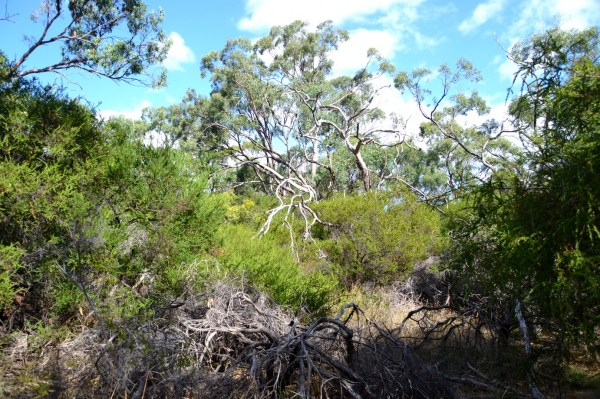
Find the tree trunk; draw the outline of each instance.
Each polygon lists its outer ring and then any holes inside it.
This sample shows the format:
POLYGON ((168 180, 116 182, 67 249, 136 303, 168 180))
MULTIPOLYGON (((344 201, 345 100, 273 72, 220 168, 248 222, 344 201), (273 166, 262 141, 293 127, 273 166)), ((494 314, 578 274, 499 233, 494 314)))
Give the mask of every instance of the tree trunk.
POLYGON ((355 154, 356 160, 356 164, 361 174, 364 186, 365 192, 366 192, 370 191, 371 187, 371 185, 369 171, 364 161, 360 152, 361 151, 356 151, 355 154))
POLYGON ((313 184, 316 180, 318 156, 319 156, 318 151, 318 143, 316 138, 312 138, 313 150, 313 159, 311 174, 313 184))

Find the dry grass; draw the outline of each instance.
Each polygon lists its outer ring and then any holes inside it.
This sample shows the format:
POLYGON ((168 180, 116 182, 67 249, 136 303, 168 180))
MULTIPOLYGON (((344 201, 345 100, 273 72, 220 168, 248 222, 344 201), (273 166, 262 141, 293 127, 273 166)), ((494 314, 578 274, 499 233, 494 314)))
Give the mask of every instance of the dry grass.
MULTIPOLYGON (((58 398, 99 397, 156 398, 161 397, 198 398, 268 398, 287 397, 368 398, 391 397, 418 398, 450 398, 454 396, 451 386, 439 376, 435 368, 420 359, 409 345, 372 320, 355 304, 346 305, 335 317, 312 320, 309 324, 303 324, 259 291, 228 284, 217 284, 206 292, 173 305, 159 317, 149 320, 132 319, 119 325, 104 329, 98 327, 87 329, 46 351, 43 362, 26 374, 37 377, 38 382, 47 381, 44 393, 58 398)), ((28 389, 31 398, 36 394, 30 385, 28 389)))
MULTIPOLYGON (((421 275, 402 284, 379 289, 354 290, 351 294, 359 305, 347 304, 335 317, 300 321, 256 289, 220 283, 200 293, 158 310, 155 318, 145 319, 132 318, 107 328, 81 326, 80 332, 59 343, 45 343, 32 348, 32 336, 15 334, 5 339, 0 366, 0 392, 7 397, 107 397, 147 398, 158 397, 193 398, 309 398, 381 398, 460 398, 531 397, 529 374, 531 361, 525 356, 518 328, 506 337, 499 333, 497 317, 484 300, 447 303, 443 276, 421 275)), ((588 391, 574 390, 552 379, 561 370, 543 366, 547 356, 538 344, 534 367, 536 383, 548 397, 585 398, 588 391)), ((591 365, 575 370, 591 375, 595 367, 591 365)))
POLYGON ((456 393, 457 397, 531 397, 534 393, 533 387, 540 388, 549 397, 556 397, 565 394, 565 381, 560 381, 561 373, 560 364, 552 348, 553 342, 540 336, 536 337, 533 357, 528 357, 524 351, 523 338, 517 323, 507 326, 500 302, 474 296, 467 298, 455 294, 449 296, 451 282, 442 274, 435 274, 425 269, 419 269, 407 282, 384 288, 363 290, 355 289, 353 295, 369 315, 390 328, 391 333, 411 346, 421 358, 434 367, 438 373, 457 387, 456 393))

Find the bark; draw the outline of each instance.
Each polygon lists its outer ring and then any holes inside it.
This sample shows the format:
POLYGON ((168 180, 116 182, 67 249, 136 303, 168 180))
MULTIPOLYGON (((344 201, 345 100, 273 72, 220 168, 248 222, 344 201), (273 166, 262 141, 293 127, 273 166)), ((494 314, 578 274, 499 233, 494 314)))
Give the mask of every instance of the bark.
POLYGON ((534 399, 543 399, 544 396, 535 384, 534 380, 535 378, 535 374, 531 357, 532 356, 531 341, 529 335, 528 330, 525 319, 522 314, 520 301, 518 300, 516 301, 515 312, 516 316, 519 322, 519 325, 523 335, 525 350, 528 359, 530 363, 530 369, 528 377, 531 394, 534 399))

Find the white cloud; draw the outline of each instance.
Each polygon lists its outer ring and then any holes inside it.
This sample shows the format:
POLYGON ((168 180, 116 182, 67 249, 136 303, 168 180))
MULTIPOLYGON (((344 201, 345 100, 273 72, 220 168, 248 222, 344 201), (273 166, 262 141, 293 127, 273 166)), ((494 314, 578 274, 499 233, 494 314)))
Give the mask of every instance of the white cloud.
POLYGON ((142 114, 143 109, 152 106, 151 102, 146 100, 142 100, 141 102, 128 109, 120 110, 100 110, 98 113, 100 117, 106 120, 112 117, 116 117, 120 116, 124 117, 128 119, 135 120, 140 119, 142 114))
POLYGON ((264 31, 276 25, 285 25, 299 19, 314 25, 330 19, 335 24, 341 24, 347 21, 361 21, 365 22, 367 18, 379 14, 388 14, 401 10, 404 15, 416 14, 416 8, 425 0, 372 0, 368 1, 360 0, 307 0, 303 1, 281 0, 248 0, 246 4, 246 11, 249 15, 238 22, 238 29, 255 32, 264 31))
POLYGON ((460 25, 458 29, 463 33, 467 33, 487 22, 491 18, 499 13, 502 9, 504 5, 504 0, 489 0, 488 2, 479 4, 475 9, 471 17, 463 21, 460 25))
POLYGON ((184 40, 177 32, 172 32, 169 36, 172 42, 172 44, 169 50, 167 57, 163 63, 164 66, 170 71, 183 71, 184 69, 182 65, 195 62, 195 58, 194 54, 190 48, 185 45, 184 40))
POLYGON ((495 119, 497 121, 501 123, 505 122, 505 127, 508 128, 507 122, 508 114, 508 105, 504 102, 495 105, 491 105, 491 100, 490 102, 488 98, 484 98, 490 107, 490 111, 486 114, 478 115, 477 112, 473 111, 470 112, 465 115, 461 115, 457 116, 456 121, 464 127, 480 126, 485 122, 491 119, 495 119))
POLYGON ((500 77, 504 80, 512 82, 514 78, 514 74, 517 72, 518 68, 517 64, 507 58, 499 65, 498 70, 500 74, 500 77))
MULTIPOLYGON (((406 124, 406 138, 411 138, 415 140, 417 145, 424 148, 425 145, 418 136, 420 125, 427 120, 422 114, 416 101, 408 94, 403 94, 395 88, 391 77, 384 75, 379 77, 372 82, 374 87, 378 88, 382 88, 374 100, 372 106, 379 108, 389 115, 392 113, 402 117, 406 124)), ((511 130, 511 126, 508 115, 508 105, 504 100, 503 96, 484 96, 484 100, 490 106, 490 110, 487 114, 479 115, 475 112, 470 112, 466 115, 457 117, 457 123, 465 127, 479 126, 490 119, 494 119, 503 125, 504 129, 511 130)), ((506 133, 502 135, 516 142, 513 133, 506 133)), ((425 106, 425 112, 431 111, 430 107, 425 106)), ((384 125, 390 121, 383 122, 384 125)))
POLYGON ((487 121, 492 119, 498 122, 500 125, 498 130, 493 133, 496 134, 501 131, 503 132, 500 137, 509 140, 513 145, 522 146, 518 133, 515 132, 515 127, 511 122, 511 118, 509 115, 509 104, 503 101, 492 106, 493 102, 488 98, 484 98, 490 107, 490 112, 483 115, 479 115, 475 112, 470 112, 466 115, 457 117, 457 122, 464 127, 480 126, 487 121))
POLYGON ((548 28, 553 25, 558 24, 564 29, 583 29, 600 23, 600 0, 528 0, 521 3, 521 9, 517 11, 518 18, 516 18, 507 30, 509 34, 504 36, 511 40, 524 38, 533 32, 540 32, 548 28))
POLYGON ((579 29, 590 26, 595 25, 600 22, 600 1, 592 0, 557 0, 554 6, 555 12, 561 16, 561 26, 565 29, 579 29))
POLYGON ((334 75, 351 74, 366 66, 367 60, 367 53, 370 48, 375 48, 379 51, 380 55, 387 59, 392 59, 398 46, 398 37, 388 31, 360 29, 350 32, 350 39, 338 46, 338 50, 331 53, 331 58, 334 62, 334 75))
POLYGON ((412 33, 415 39, 417 46, 422 49, 436 46, 442 42, 447 39, 444 37, 438 38, 434 38, 426 36, 417 31, 416 31, 412 33))
POLYGON ((388 115, 393 113, 400 117, 402 117, 406 124, 406 133, 408 137, 417 138, 419 131, 420 124, 426 120, 422 115, 416 102, 410 95, 404 95, 398 90, 394 86, 392 78, 386 75, 382 75, 372 82, 374 87, 378 88, 382 88, 374 100, 372 105, 382 110, 388 115))
MULTIPOLYGON (((415 23, 424 17, 420 15, 419 7, 426 0, 373 0, 366 2, 362 0, 306 0, 302 2, 286 0, 246 0, 246 17, 237 22, 239 29, 261 34, 276 25, 285 25, 297 20, 301 20, 309 23, 309 29, 315 29, 316 25, 329 19, 337 26, 342 26, 346 22, 360 23, 362 27, 349 31, 349 41, 339 44, 339 49, 331 53, 331 58, 334 62, 334 75, 352 74, 366 65, 368 48, 376 48, 385 59, 393 59, 397 52, 414 43, 419 48, 434 47, 446 38, 435 39, 419 33, 415 23)), ((434 11, 440 13, 449 11, 445 8, 434 11)))

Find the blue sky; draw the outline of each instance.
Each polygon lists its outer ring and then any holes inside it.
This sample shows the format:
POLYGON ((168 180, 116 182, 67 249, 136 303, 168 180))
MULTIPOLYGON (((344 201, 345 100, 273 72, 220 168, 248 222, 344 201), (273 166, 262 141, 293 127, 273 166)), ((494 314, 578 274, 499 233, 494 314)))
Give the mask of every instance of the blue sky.
MULTIPOLYGON (((163 27, 174 43, 165 65, 168 70, 168 87, 159 90, 114 83, 108 80, 74 72, 68 77, 80 85, 69 85, 72 96, 83 96, 105 116, 120 114, 138 118, 143 107, 167 105, 178 102, 190 87, 202 94, 209 94, 209 82, 199 76, 199 59, 211 50, 220 50, 228 38, 243 36, 255 39, 267 34, 271 26, 287 24, 298 18, 314 25, 326 20, 332 20, 336 27, 349 30, 350 38, 333 57, 336 63, 336 74, 352 74, 364 64, 367 49, 374 46, 400 70, 411 70, 416 67, 436 68, 442 63, 452 64, 462 57, 466 58, 482 71, 484 79, 476 88, 494 107, 495 112, 502 112, 512 69, 499 43, 507 49, 517 41, 556 24, 569 28, 579 29, 600 24, 600 0, 490 0, 486 1, 464 0, 308 0, 224 0, 218 1, 146 0, 149 9, 163 8, 166 15, 163 27)), ((30 16, 40 5, 40 0, 0 0, 0 13, 13 15, 10 21, 0 21, 0 48, 11 59, 21 56, 27 47, 22 36, 38 36, 43 26, 31 22, 30 16)), ((411 100, 391 89, 380 100, 379 105, 387 111, 395 111, 409 117, 416 111, 411 100)), ((34 67, 59 57, 59 48, 48 48, 35 55, 27 66, 34 67)), ((48 74, 41 79, 54 80, 52 75, 48 74)))

